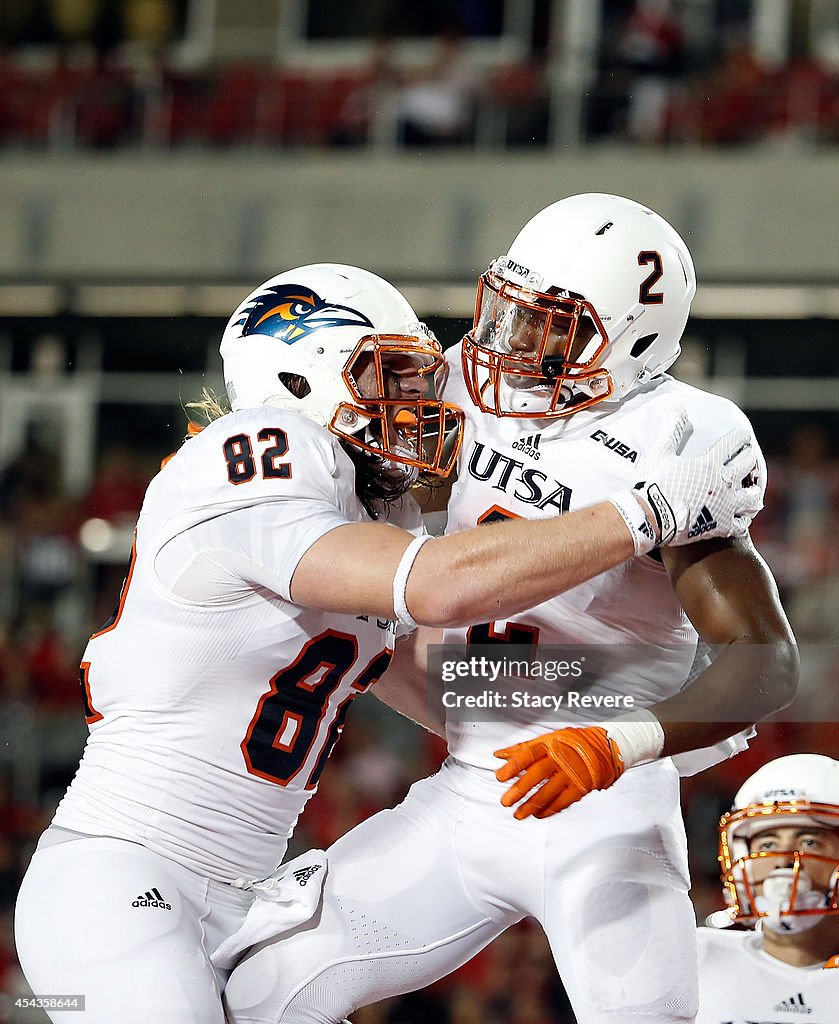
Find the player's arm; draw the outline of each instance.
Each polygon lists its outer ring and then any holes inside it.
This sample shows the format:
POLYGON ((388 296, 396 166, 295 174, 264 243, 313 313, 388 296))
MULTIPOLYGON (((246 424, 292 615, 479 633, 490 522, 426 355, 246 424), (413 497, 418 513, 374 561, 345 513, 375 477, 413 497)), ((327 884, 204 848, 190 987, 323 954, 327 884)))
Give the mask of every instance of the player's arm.
POLYGON ((427 692, 427 649, 429 644, 442 644, 444 631, 427 627, 420 627, 408 636, 400 639, 397 643, 394 655, 386 672, 374 685, 371 692, 394 710, 443 738, 445 729, 442 707, 437 701, 431 707, 427 692))
POLYGON ((496 752, 506 762, 496 773, 500 781, 515 781, 501 799, 504 806, 518 805, 515 817, 547 817, 566 808, 594 789, 608 788, 631 765, 712 745, 791 703, 798 685, 799 659, 794 636, 781 606, 773 577, 747 537, 714 539, 661 551, 679 601, 702 637, 720 650, 715 660, 686 690, 644 711, 616 719, 603 727, 565 728, 496 752))
POLYGON ((662 557, 681 605, 704 640, 719 651, 712 664, 694 680, 689 688, 655 706, 654 712, 664 729, 664 757, 713 744, 789 705, 794 698, 798 683, 799 661, 795 639, 778 597, 777 587, 768 569, 747 536, 739 539, 716 539, 676 548, 661 548, 662 557))
POLYGON ((732 431, 701 455, 690 458, 675 454, 688 418, 683 412, 677 416, 642 491, 627 491, 607 501, 556 518, 534 521, 519 519, 460 531, 443 537, 417 539, 394 527, 378 523, 346 523, 329 530, 307 548, 295 567, 288 592, 295 603, 331 612, 395 617, 406 624, 451 627, 511 617, 582 583, 660 542, 680 541, 697 503, 708 507, 719 535, 744 533, 759 496, 755 482, 747 478, 754 463, 747 433, 732 431))
POLYGON ((385 618, 406 618, 396 607, 401 597, 415 623, 446 628, 509 617, 536 605, 623 562, 636 552, 633 537, 618 509, 609 501, 556 518, 538 521, 517 520, 481 526, 442 537, 430 538, 416 553, 405 575, 412 535, 395 527, 376 523, 348 523, 325 534, 308 549, 298 563, 291 580, 290 597, 297 604, 343 614, 363 612, 385 618), (398 573, 406 577, 401 586, 398 573))

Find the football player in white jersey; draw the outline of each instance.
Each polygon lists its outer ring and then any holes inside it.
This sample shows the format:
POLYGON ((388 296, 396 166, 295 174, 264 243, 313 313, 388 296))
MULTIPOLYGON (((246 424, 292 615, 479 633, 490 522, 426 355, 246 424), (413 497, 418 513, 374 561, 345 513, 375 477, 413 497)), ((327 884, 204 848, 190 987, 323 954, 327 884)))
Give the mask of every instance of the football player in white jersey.
POLYGON ((719 831, 723 892, 728 909, 710 916, 718 926, 699 929, 700 1024, 746 1024, 757 1021, 773 1024, 804 1019, 813 1024, 828 1024, 836 1019, 839 1002, 839 761, 820 754, 794 754, 771 761, 751 776, 737 793, 732 810, 721 818, 719 831), (746 925, 748 929, 719 930, 733 924, 746 925))
MULTIPOLYGON (((659 558, 639 557, 517 614, 476 617, 469 627, 417 631, 416 649, 445 640, 448 651, 503 655, 509 649, 587 651, 600 666, 588 674, 586 695, 592 707, 554 710, 557 695, 572 697, 568 680, 527 679, 529 715, 512 699, 522 686, 511 679, 493 706, 464 713, 444 687, 449 758, 436 776, 416 783, 402 805, 363 822, 331 847, 322 902, 311 922, 283 933, 282 911, 275 913, 276 939, 252 947, 232 974, 225 998, 234 1024, 321 1024, 348 1016, 355 1007, 428 984, 461 965, 508 926, 529 915, 541 922, 579 1021, 591 1024, 689 1021, 697 1011, 696 939, 678 794, 680 772, 695 772, 743 748, 749 725, 790 702, 797 686, 797 650, 770 574, 746 537, 724 533, 709 506, 688 523, 683 544, 662 547, 659 558), (606 720, 603 708, 629 698, 643 711, 606 720), (719 650, 712 665, 699 656, 698 634, 719 650)), ((447 355, 449 374, 444 396, 466 410, 464 440, 449 505, 449 532, 496 520, 540 520, 596 503, 633 482, 676 408, 686 407, 691 424, 683 451, 698 452, 734 428, 748 432, 757 458, 750 479, 765 487, 765 466, 745 415, 730 402, 674 380, 665 372, 677 356, 695 287, 694 266, 684 241, 658 214, 622 197, 592 194, 567 198, 538 213, 480 279, 473 331, 447 355)), ((245 926, 238 937, 243 947, 254 933, 245 926)))
MULTIPOLYGON (((81 678, 90 732, 80 767, 39 845, 22 885, 15 916, 19 961, 35 994, 83 994, 90 1024, 221 1024, 225 969, 212 967, 208 954, 240 926, 254 896, 230 883, 240 877, 265 875, 281 860, 298 816, 312 794, 353 697, 375 684, 393 656, 397 621, 454 627, 497 614, 513 614, 652 547, 659 537, 659 494, 667 497, 683 541, 691 518, 710 500, 723 530, 743 529, 759 500, 759 488, 741 481, 755 457, 741 431, 696 460, 672 453, 685 417, 673 416, 671 443, 646 468, 646 485, 572 516, 435 539, 423 537, 418 509, 404 494, 417 472, 445 473, 457 450, 463 414, 426 394, 430 378, 442 364, 442 349, 398 291, 373 274, 351 267, 318 264, 275 276, 247 297, 231 317, 220 344, 231 410, 186 442, 150 484, 139 519, 128 575, 115 616, 92 637, 82 659, 81 678), (444 435, 453 423, 455 445, 443 449, 444 435)), ((301 867, 292 880, 299 895, 316 892, 323 862, 301 867)), ((48 1010, 64 1020, 62 1006, 48 1010)))

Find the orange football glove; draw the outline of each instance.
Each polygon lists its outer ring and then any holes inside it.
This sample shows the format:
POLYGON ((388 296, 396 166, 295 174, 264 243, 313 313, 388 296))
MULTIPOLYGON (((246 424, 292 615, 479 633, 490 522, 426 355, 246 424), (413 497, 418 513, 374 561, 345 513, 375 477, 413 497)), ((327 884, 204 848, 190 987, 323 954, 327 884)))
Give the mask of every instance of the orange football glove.
POLYGON ((521 776, 501 797, 502 806, 510 807, 535 789, 534 793, 514 811, 514 816, 520 820, 532 815, 538 818, 548 817, 568 807, 593 790, 609 788, 623 773, 624 765, 618 745, 608 737, 605 729, 597 725, 579 728, 564 728, 496 751, 495 756, 506 759, 507 763, 496 770, 496 777, 502 782, 521 776))

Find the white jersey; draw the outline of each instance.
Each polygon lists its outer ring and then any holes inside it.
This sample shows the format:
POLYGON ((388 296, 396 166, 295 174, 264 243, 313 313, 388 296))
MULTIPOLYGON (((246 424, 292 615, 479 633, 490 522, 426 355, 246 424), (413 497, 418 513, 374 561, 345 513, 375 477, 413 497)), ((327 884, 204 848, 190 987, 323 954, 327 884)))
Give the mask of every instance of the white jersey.
MULTIPOLYGON (((368 518, 354 492, 355 468, 335 437, 303 417, 266 406, 223 416, 186 443, 149 485, 138 523, 130 569, 115 617, 91 638, 83 657, 82 676, 90 733, 77 774, 57 810, 53 823, 67 829, 135 841, 210 878, 226 882, 240 875, 264 876, 279 863, 300 812, 313 793, 353 697, 373 683, 387 666, 394 644, 394 623, 372 617, 332 614, 297 606, 289 600, 289 586, 298 561, 313 542, 337 526, 368 518)), ((413 500, 405 498, 401 514, 407 528, 420 522, 413 500)))
POLYGON ((701 927, 698 931, 700 1009, 695 1024, 791 1024, 795 1022, 811 1024, 829 1024, 836 1020, 839 995, 839 969, 825 969, 820 965, 809 967, 793 967, 764 952, 761 934, 750 931, 727 931, 701 927))
MULTIPOLYGON (((445 400, 461 405, 466 414, 464 439, 449 507, 447 533, 504 517, 547 518, 597 503, 638 483, 644 454, 661 441, 662 431, 678 407, 686 408, 692 428, 682 448, 688 454, 700 454, 733 428, 752 429, 745 415, 731 402, 663 375, 616 405, 599 405, 559 420, 529 420, 480 414, 467 395, 460 364, 460 345, 446 351, 450 369, 445 400)), ((635 708, 651 706, 679 692, 689 682, 694 664, 702 655, 696 631, 676 598, 663 564, 649 556, 630 560, 510 620, 445 631, 445 643, 461 646, 509 644, 530 645, 555 645, 587 658, 585 694, 612 699, 613 715, 629 708, 623 698, 633 696, 635 708)), ((574 691, 574 674, 553 683, 529 677, 521 691, 510 690, 504 710, 457 711, 448 713, 447 736, 451 753, 461 761, 486 768, 498 766, 493 751, 575 720, 605 720, 601 711, 563 705, 560 713, 510 705, 518 692, 546 696, 574 691)), ((745 739, 740 736, 716 747, 679 756, 678 768, 689 775, 746 747, 745 739)), ((764 482, 764 459, 752 435, 764 482)))

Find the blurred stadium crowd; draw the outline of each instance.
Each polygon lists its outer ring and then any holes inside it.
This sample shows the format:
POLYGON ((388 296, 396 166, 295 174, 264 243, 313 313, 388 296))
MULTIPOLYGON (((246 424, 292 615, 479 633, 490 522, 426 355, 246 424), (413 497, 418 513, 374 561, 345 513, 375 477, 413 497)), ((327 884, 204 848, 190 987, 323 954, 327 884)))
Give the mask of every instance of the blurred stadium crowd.
MULTIPOLYGON (((476 0, 418 5, 378 2, 336 5, 310 0, 292 43, 351 40, 359 45, 313 61, 311 46, 283 46, 259 59, 242 56, 227 60, 195 43, 200 10, 218 5, 184 0, 7 0, 0 9, 0 145, 17 147, 232 146, 296 147, 334 145, 548 145, 557 135, 551 112, 569 86, 569 53, 564 50, 559 2, 529 0, 514 56, 498 46, 490 58, 474 44, 501 36, 509 16, 502 0, 476 0), (396 44, 408 38, 428 44, 412 51, 396 44)), ((830 145, 839 141, 839 27, 834 16, 816 24, 817 5, 794 3, 774 49, 755 43, 755 3, 741 0, 605 0, 593 43, 592 70, 576 83, 583 89, 580 135, 584 142, 623 140, 642 145, 733 145, 765 141, 830 145)), ((250 26, 256 31, 283 33, 286 25, 280 20, 250 26)), ((247 9, 241 10, 241 28, 248 28, 247 9)))
MULTIPOLYGON (((502 1, 414 4, 309 4, 304 33, 311 39, 360 37, 361 59, 306 64, 279 60, 197 61, 187 47, 196 6, 183 0, 6 0, 0 7, 0 147, 25 150, 124 147, 550 146, 561 34, 551 18, 561 5, 533 0, 526 52, 511 60, 478 60, 471 44, 501 31, 502 1), (396 41, 409 36, 428 42, 419 59, 403 61, 396 41)), ((36 430, 0 472, 0 995, 26 991, 15 960, 11 923, 16 889, 36 841, 77 764, 85 733, 77 665, 87 634, 108 617, 117 599, 125 564, 96 557, 90 532, 106 528, 128 538, 147 484, 166 452, 112 443, 102 430, 93 483, 80 495, 66 487, 54 444, 36 430)), ((703 0, 705 35, 690 34, 690 4, 657 0, 605 0, 593 78, 585 90, 581 142, 623 142, 648 147, 790 143, 829 147, 839 142, 839 32, 813 32, 809 19, 818 5, 793 3, 787 51, 775 62, 758 53, 747 30, 753 5, 747 0, 703 0)), ((837 727, 819 698, 839 677, 839 454, 828 426, 803 414, 791 420, 786 447, 769 444, 770 488, 753 536, 775 574, 796 633, 816 655, 805 681, 814 720, 765 725, 747 753, 683 784, 698 919, 722 905, 716 870, 716 822, 741 782, 762 763, 782 754, 817 750, 837 757, 837 727)), ((429 990, 358 1012, 355 1024, 571 1024, 573 1019, 541 932, 523 922, 453 976, 429 990)), ((413 780, 436 769, 444 746, 395 716, 371 697, 361 700, 294 838, 293 851, 329 844, 359 820, 399 800, 413 780)), ((17 1019, 0 1003, 0 1023, 17 1019)))

